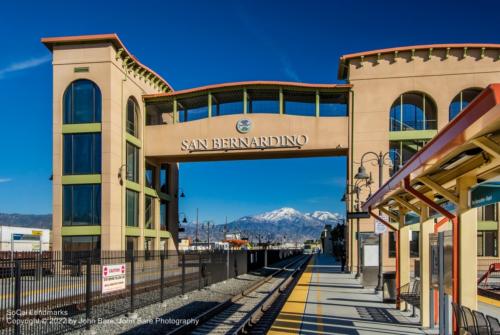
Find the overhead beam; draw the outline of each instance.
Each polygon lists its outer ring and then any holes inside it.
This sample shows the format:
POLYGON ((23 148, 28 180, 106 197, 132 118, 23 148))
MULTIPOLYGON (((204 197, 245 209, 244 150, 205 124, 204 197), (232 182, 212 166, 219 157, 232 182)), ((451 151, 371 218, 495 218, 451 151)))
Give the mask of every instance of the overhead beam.
POLYGON ((421 177, 416 179, 421 182, 450 201, 458 205, 459 201, 459 200, 458 196, 457 196, 440 185, 428 177, 421 177))
POLYGON ((397 215, 381 206, 377 207, 381 212, 385 214, 393 220, 397 222, 399 222, 399 217, 397 215))
POLYGON ((499 158, 500 156, 500 145, 495 142, 489 138, 485 136, 481 137, 473 140, 472 141, 474 144, 482 149, 486 152, 494 157, 499 158))
POLYGON ((402 206, 418 214, 419 212, 420 214, 420 207, 417 206, 412 204, 400 197, 396 195, 395 195, 391 197, 392 199, 402 206))

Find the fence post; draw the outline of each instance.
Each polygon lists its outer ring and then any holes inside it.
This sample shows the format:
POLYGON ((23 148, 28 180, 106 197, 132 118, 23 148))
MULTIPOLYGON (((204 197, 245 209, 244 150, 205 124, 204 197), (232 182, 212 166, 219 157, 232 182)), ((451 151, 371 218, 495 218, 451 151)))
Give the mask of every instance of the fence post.
POLYGON ((229 269, 229 260, 230 256, 229 254, 230 250, 229 252, 229 247, 228 247, 227 251, 226 255, 227 253, 226 260, 226 280, 229 280, 230 276, 229 269))
POLYGON ((92 297, 91 293, 92 288, 91 281, 92 280, 91 269, 91 259, 90 256, 87 260, 86 267, 86 322, 87 320, 86 329, 90 331, 91 323, 91 319, 92 297))
POLYGON ((237 257, 238 259, 237 255, 235 255, 234 260, 234 265, 235 279, 238 275, 238 264, 237 257))
POLYGON ((135 310, 135 263, 135 256, 136 255, 132 254, 131 259, 131 284, 130 291, 131 295, 130 304, 130 314, 133 315, 135 310))
POLYGON ((160 301, 163 302, 164 298, 164 262, 165 258, 163 252, 162 252, 160 256, 161 263, 160 266, 161 275, 160 278, 160 301))
POLYGON ((185 293, 185 255, 183 252, 182 257, 182 261, 181 284, 181 293, 184 297, 185 293))
POLYGON ((202 257, 200 252, 198 255, 198 264, 199 268, 198 275, 198 289, 201 290, 202 286, 202 257))
POLYGON ((15 261, 15 288, 14 305, 14 309, 15 313, 14 318, 15 322, 14 327, 14 334, 16 335, 20 335, 21 333, 20 323, 21 297, 21 262, 19 259, 15 261))

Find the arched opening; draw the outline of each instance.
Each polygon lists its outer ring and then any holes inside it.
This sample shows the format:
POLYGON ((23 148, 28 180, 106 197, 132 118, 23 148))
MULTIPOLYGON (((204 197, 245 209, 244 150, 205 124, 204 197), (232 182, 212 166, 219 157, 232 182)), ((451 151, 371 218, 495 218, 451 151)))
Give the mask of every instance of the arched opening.
POLYGON ((101 122, 101 111, 102 101, 100 89, 94 82, 86 79, 80 79, 71 83, 65 91, 63 99, 63 123, 66 124, 91 123, 97 123, 101 122))
POLYGON ((127 124, 126 128, 128 133, 133 136, 135 137, 139 137, 138 124, 139 106, 135 98, 131 97, 130 97, 127 102, 127 124))
POLYGON ((437 109, 435 104, 431 98, 427 94, 419 92, 408 92, 400 95, 393 103, 390 110, 390 131, 403 131, 426 130, 433 130, 437 129, 437 109))
POLYGON ((481 88, 469 88, 461 91, 454 97, 450 104, 449 109, 449 119, 450 121, 454 119, 477 95, 479 95, 482 90, 481 88))

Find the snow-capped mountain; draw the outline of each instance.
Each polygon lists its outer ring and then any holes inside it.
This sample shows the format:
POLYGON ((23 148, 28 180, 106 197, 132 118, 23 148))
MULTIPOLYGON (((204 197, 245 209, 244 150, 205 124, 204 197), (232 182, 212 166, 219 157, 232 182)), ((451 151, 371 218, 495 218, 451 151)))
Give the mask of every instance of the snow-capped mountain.
MULTIPOLYGON (((341 215, 337 213, 333 213, 326 211, 318 211, 304 214, 295 209, 285 207, 261 214, 245 216, 228 224, 228 232, 234 233, 238 232, 243 236, 257 241, 260 235, 261 241, 274 240, 298 241, 299 242, 310 239, 317 239, 326 224, 330 224, 333 227, 340 223, 341 215)), ((219 239, 223 236, 224 225, 216 225, 211 232, 211 238, 219 239)), ((194 224, 185 225, 187 235, 194 237, 193 233, 195 228, 194 224)), ((199 228, 199 239, 202 240, 206 239, 206 231, 199 228)))

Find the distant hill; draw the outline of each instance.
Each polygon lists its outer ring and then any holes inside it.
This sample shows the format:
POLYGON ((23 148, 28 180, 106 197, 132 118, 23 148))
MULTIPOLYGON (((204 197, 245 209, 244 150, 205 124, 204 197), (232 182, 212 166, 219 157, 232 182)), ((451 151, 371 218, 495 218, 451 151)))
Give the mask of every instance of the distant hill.
POLYGON ((41 215, 23 214, 12 214, 0 213, 0 226, 9 226, 24 227, 35 228, 52 229, 52 214, 41 215))
MULTIPOLYGON (((258 235, 261 235, 261 242, 274 241, 283 241, 285 237, 287 242, 302 242, 310 239, 315 240, 319 238, 321 232, 326 224, 331 224, 332 228, 339 224, 342 217, 340 214, 326 211, 317 211, 304 214, 292 208, 282 208, 256 215, 246 216, 227 224, 228 233, 241 233, 242 237, 247 237, 255 242, 258 242, 258 235)), ((224 232, 224 225, 216 225, 210 233, 212 239, 218 240, 222 239, 224 232)), ((185 229, 185 235, 194 238, 196 227, 195 223, 190 223, 182 225, 185 229)), ((203 241, 207 238, 207 233, 206 226, 202 229, 200 224, 198 234, 199 239, 203 241)))

